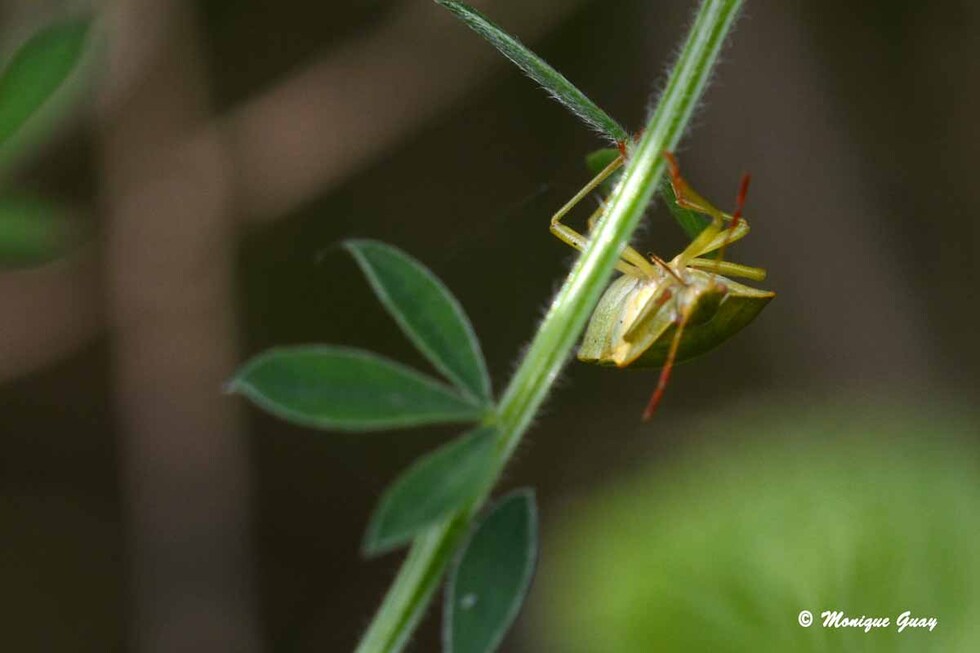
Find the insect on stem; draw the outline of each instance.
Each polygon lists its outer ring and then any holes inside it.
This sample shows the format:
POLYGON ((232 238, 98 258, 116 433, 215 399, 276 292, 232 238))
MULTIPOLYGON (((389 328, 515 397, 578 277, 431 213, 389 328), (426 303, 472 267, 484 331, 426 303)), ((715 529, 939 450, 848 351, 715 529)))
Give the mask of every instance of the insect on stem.
MULTIPOLYGON (((742 214, 750 183, 748 173, 742 177, 733 214, 722 211, 690 187, 682 176, 676 157, 669 151, 664 151, 675 202, 683 210, 709 217, 711 222, 703 226, 684 249, 669 262, 654 253, 642 254, 628 246, 622 251, 617 267, 625 274, 612 282, 596 307, 579 349, 578 358, 584 362, 623 367, 659 368, 659 378, 642 416, 645 422, 652 418, 663 398, 675 364, 721 342, 753 319, 775 294, 731 282, 724 274, 760 280, 765 277, 765 270, 724 261, 725 248, 748 233, 748 225, 742 214), (677 300, 669 307, 665 305, 675 296, 677 300)), ((561 223, 561 218, 598 182, 594 180, 552 218, 551 231, 568 244, 581 250, 586 238, 561 223)), ((601 205, 588 221, 590 233, 606 207, 601 205)), ((624 162, 621 154, 600 176, 605 177, 624 162)), ((617 144, 622 151, 630 145, 629 141, 617 144)))

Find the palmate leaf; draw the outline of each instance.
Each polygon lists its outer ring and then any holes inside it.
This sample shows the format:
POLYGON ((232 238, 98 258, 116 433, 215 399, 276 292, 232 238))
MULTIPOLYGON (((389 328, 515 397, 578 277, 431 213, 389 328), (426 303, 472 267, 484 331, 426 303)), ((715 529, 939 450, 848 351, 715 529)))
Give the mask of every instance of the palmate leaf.
POLYGON ((532 579, 537 559, 537 516, 534 495, 531 490, 522 490, 511 494, 498 502, 476 528, 450 576, 445 596, 443 637, 445 653, 492 653, 499 645, 519 611, 532 579))
POLYGON ((59 23, 45 28, 31 38, 16 52, 0 74, 0 144, 15 133, 58 88, 75 67, 82 53, 90 23, 86 18, 59 23))
POLYGON ((629 136, 625 129, 601 109, 565 77, 514 37, 504 31, 481 13, 462 3, 451 0, 436 0, 437 3, 447 8, 515 64, 557 100, 590 126, 616 143, 628 140, 629 136))
POLYGON ((372 353, 349 348, 312 345, 272 349, 250 360, 229 384, 228 391, 241 393, 266 410, 290 422, 320 428, 350 431, 367 431, 441 423, 454 423, 480 420, 487 408, 416 371, 372 353))
POLYGON ((491 427, 482 427, 456 439, 415 461, 386 491, 372 517, 364 538, 363 549, 366 555, 377 555, 406 544, 422 531, 452 514, 474 499, 489 481, 493 472, 496 453, 496 431, 491 427))
POLYGON ((380 242, 367 240, 352 240, 345 243, 369 281, 375 293, 406 335, 437 369, 457 385, 461 391, 484 403, 490 403, 490 382, 479 344, 469 321, 458 302, 441 281, 419 262, 400 250, 380 242))

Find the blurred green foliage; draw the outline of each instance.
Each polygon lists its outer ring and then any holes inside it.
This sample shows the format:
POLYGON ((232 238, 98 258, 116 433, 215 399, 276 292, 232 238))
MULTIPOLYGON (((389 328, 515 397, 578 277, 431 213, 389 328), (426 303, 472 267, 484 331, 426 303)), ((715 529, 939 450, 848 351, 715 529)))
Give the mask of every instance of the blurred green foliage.
MULTIPOLYGON (((84 52, 91 21, 88 17, 57 22, 40 30, 20 46, 7 61, 0 65, 0 146, 5 148, 60 88, 76 67, 84 52)), ((79 231, 66 216, 69 212, 50 201, 27 197, 9 196, 0 197, 0 264, 4 267, 26 267, 44 263, 62 256, 78 239, 79 231)))
POLYGON ((3 68, 0 78, 0 144, 15 133, 57 90, 75 67, 82 54, 90 24, 89 19, 75 19, 54 24, 41 30, 22 45, 3 68))
POLYGON ((795 410, 771 407, 704 425, 706 447, 691 447, 685 459, 657 463, 620 479, 575 505, 567 520, 551 529, 535 598, 544 646, 534 650, 627 652, 652 651, 980 651, 980 556, 980 468, 976 439, 978 420, 944 409, 921 414, 889 407, 876 409, 841 406, 795 410), (874 630, 822 628, 822 611, 841 610, 849 617, 888 617, 891 626, 874 630), (935 630, 896 630, 896 618, 903 612, 939 619, 935 630), (814 614, 814 623, 807 629, 797 623, 802 609, 814 614), (710 434, 728 433, 724 443, 711 442, 710 434))
POLYGON ((66 253, 77 241, 81 230, 65 208, 47 199, 23 194, 0 196, 0 269, 10 267, 25 267, 45 263, 66 253))

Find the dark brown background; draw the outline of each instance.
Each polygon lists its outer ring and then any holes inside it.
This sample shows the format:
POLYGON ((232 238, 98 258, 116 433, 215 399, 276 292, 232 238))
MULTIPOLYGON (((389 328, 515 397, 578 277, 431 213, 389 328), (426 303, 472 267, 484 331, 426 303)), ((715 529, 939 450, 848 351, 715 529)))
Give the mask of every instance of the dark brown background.
MULTIPOLYGON (((0 273, 0 625, 5 649, 18 651, 199 650, 350 651, 398 566, 397 556, 365 563, 356 552, 368 514, 386 483, 414 457, 454 433, 446 428, 355 436, 289 427, 221 393, 221 382, 245 357, 278 343, 327 342, 366 347, 417 365, 425 365, 376 302, 338 243, 349 236, 379 238, 405 249, 430 266, 460 298, 481 338, 496 389, 502 387, 574 254, 547 233, 547 217, 588 179, 582 157, 603 143, 435 5, 424 0, 145 2, 110 13, 100 29, 105 40, 95 97, 13 174, 16 182, 77 204, 97 235, 68 259, 36 271, 0 273)), ((754 232, 731 251, 735 260, 768 268, 777 299, 750 329, 717 352, 679 368, 655 424, 637 422, 654 377, 570 365, 504 481, 538 487, 544 521, 564 493, 585 490, 635 461, 683 445, 690 420, 746 403, 902 394, 920 402, 975 395, 980 375, 976 319, 980 59, 976 55, 980 10, 970 2, 749 1, 680 155, 687 175, 701 192, 727 206, 744 169, 755 175, 747 209, 754 232)), ((693 2, 493 1, 478 5, 523 38, 614 116, 638 128, 689 22, 693 2)), ((4 33, 15 39, 62 3, 1 2, 4 33)), ((681 233, 661 211, 653 211, 637 242, 668 256, 682 245, 681 233)), ((435 617, 413 650, 435 650, 435 617)))

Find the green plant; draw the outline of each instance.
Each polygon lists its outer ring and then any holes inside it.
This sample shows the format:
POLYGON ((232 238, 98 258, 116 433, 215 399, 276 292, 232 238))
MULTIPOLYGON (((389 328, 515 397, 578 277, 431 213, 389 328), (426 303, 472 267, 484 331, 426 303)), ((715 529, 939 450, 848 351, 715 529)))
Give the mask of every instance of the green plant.
POLYGON ((281 417, 304 424, 350 430, 366 430, 448 422, 478 422, 478 427, 413 464, 386 492, 368 528, 363 550, 370 555, 412 542, 407 559, 358 648, 363 653, 399 650, 406 644, 450 564, 457 559, 447 596, 446 650, 486 651, 495 649, 522 601, 536 552, 533 498, 528 492, 497 504, 474 532, 472 525, 586 324, 625 245, 659 185, 665 164, 662 152, 675 149, 704 90, 726 36, 740 8, 741 0, 705 0, 700 8, 664 91, 638 141, 561 75, 479 13, 458 2, 437 0, 488 40, 570 110, 628 154, 628 162, 611 195, 606 212, 551 305, 518 368, 498 401, 493 401, 480 350, 465 315, 446 288, 419 263, 395 249, 377 242, 357 241, 347 244, 380 299, 412 342, 455 387, 450 388, 371 353, 318 346, 273 350, 248 363, 229 385, 281 417), (512 582, 497 584, 489 568, 504 565, 512 582))
MULTIPOLYGON (((19 47, 0 72, 0 161, 9 160, 22 145, 18 140, 26 125, 33 121, 74 70, 83 53, 90 26, 89 19, 75 19, 57 23, 40 30, 19 47)), ((76 238, 77 232, 67 215, 68 211, 49 200, 9 191, 4 183, 0 197, 0 265, 17 267, 39 264, 60 256, 76 238)))

